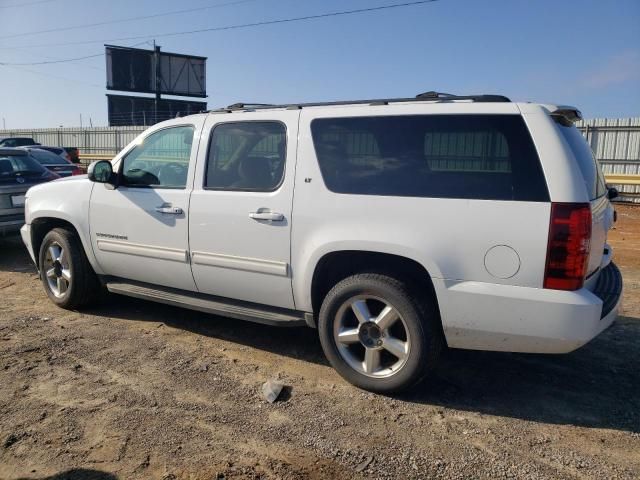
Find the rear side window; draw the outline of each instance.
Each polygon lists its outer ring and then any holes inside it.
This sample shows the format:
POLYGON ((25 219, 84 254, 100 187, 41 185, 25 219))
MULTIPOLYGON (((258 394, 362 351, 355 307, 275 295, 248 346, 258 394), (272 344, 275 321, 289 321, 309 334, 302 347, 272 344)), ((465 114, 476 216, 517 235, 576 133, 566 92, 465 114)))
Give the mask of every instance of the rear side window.
POLYGON ((266 192, 273 191, 280 185, 284 175, 286 156, 286 131, 283 123, 272 121, 229 122, 216 126, 213 130, 209 146, 205 184, 205 188, 221 190, 260 191, 266 192))
POLYGON ((408 116, 351 117, 345 118, 315 119, 311 126, 315 150, 326 186, 333 192, 351 194, 530 201, 549 201, 548 191, 535 146, 520 115, 413 115, 408 116))
POLYGON ((575 126, 561 117, 556 116, 554 119, 559 130, 573 153, 575 157, 584 180, 590 199, 593 200, 600 197, 606 193, 607 189, 602 171, 594 156, 592 151, 585 138, 575 126))

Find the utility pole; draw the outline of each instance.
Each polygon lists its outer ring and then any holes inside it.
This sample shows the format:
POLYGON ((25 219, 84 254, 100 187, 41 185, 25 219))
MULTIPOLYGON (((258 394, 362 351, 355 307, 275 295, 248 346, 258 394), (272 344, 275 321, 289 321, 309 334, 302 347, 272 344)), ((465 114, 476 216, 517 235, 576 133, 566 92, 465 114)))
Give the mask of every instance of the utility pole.
POLYGON ((3 119, 3 130, 6 130, 6 122, 4 116, 3 119))
POLYGON ((82 115, 80 112, 80 127, 82 130, 83 126, 83 122, 82 115))
POLYGON ((160 63, 160 46, 156 46, 154 39, 154 48, 155 70, 155 91, 154 114, 154 123, 158 123, 158 110, 161 99, 161 82, 160 78, 161 74, 160 63))

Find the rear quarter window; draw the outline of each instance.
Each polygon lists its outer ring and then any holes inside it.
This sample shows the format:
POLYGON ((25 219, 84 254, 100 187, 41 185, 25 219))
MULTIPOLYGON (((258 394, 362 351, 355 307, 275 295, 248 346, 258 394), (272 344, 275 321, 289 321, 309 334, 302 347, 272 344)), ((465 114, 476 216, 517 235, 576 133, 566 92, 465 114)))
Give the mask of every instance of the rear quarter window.
POLYGON ((557 128, 572 152, 576 160, 584 181, 590 199, 593 200, 602 196, 606 193, 607 189, 603 173, 600 166, 597 162, 589 145, 584 137, 576 127, 572 123, 567 121, 562 117, 554 116, 557 128))
POLYGON ((518 115, 412 115, 315 119, 311 127, 316 154, 325 184, 333 192, 350 194, 529 201, 540 202, 549 201, 548 191, 535 147, 522 118, 518 115))

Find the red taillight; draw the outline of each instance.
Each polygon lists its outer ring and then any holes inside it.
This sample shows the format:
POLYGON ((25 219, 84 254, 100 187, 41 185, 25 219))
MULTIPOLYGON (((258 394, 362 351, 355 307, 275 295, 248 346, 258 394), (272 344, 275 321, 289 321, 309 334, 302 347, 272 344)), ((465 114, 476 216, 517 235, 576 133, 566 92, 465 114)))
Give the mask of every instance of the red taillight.
POLYGON ((576 290, 582 288, 586 274, 590 249, 591 229, 592 222, 590 205, 586 203, 552 203, 548 245, 544 283, 544 288, 562 290, 576 290))
POLYGON ((78 167, 77 167, 72 170, 72 176, 78 175, 82 175, 83 173, 82 169, 78 167))

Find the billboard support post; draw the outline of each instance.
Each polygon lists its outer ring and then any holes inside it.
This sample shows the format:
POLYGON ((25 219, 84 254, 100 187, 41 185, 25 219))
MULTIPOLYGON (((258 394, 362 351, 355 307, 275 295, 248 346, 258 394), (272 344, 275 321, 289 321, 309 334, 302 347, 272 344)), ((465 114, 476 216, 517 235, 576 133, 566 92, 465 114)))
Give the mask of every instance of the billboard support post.
POLYGON ((161 74, 160 67, 160 46, 155 45, 155 39, 154 42, 154 48, 155 70, 155 92, 154 115, 154 123, 158 123, 158 106, 160 102, 161 98, 161 82, 160 78, 161 74))

